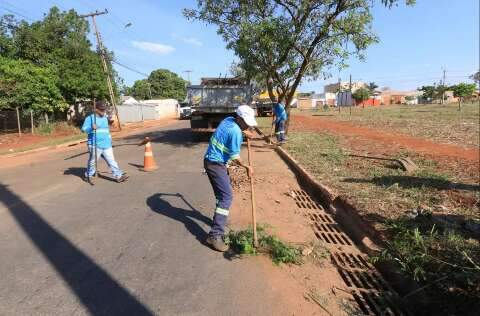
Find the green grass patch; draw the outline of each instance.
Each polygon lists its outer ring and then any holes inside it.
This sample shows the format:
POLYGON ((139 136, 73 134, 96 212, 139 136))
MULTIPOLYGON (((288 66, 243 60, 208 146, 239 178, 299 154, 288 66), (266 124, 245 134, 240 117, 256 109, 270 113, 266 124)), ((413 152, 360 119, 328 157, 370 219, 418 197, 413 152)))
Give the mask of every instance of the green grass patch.
POLYGON ((246 230, 238 231, 230 231, 226 238, 226 243, 237 253, 243 255, 255 255, 259 253, 267 253, 275 264, 285 263, 288 264, 300 264, 304 262, 301 259, 301 252, 300 248, 286 244, 275 236, 267 234, 263 226, 257 226, 258 248, 254 248, 253 231, 252 227, 246 230))
MULTIPOLYGON (((436 224, 430 213, 413 218, 405 217, 386 222, 387 233, 390 237, 384 250, 377 256, 373 258, 374 262, 381 262, 386 261, 394 263, 406 276, 418 282, 425 287, 425 291, 433 301, 431 305, 433 309, 439 308, 436 312, 441 312, 445 314, 462 315, 469 312, 480 300, 480 244, 478 240, 460 232, 449 228, 448 226, 436 224)), ((430 309, 430 314, 437 314, 430 309)))
POLYGON ((47 123, 43 122, 39 124, 39 125, 36 129, 36 133, 43 136, 52 134, 55 129, 55 125, 52 123, 47 123))

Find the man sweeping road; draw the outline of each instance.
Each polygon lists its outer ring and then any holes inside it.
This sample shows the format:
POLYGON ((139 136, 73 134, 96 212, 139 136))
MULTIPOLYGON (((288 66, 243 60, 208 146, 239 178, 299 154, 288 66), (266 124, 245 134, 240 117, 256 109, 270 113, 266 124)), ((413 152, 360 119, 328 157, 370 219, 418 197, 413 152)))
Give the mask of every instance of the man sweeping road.
POLYGON ((227 170, 227 164, 233 164, 243 167, 247 170, 249 177, 252 175, 253 171, 249 166, 244 164, 240 158, 241 145, 243 141, 242 131, 246 131, 249 128, 257 125, 253 109, 247 105, 238 106, 236 113, 236 117, 226 117, 220 124, 211 138, 209 145, 204 158, 204 166, 214 192, 216 199, 216 207, 213 219, 213 223, 206 242, 211 245, 213 249, 223 252, 229 249, 224 242, 223 238, 230 208, 233 200, 233 192, 227 170))
POLYGON ((84 180, 92 185, 94 184, 93 177, 97 171, 96 168, 96 162, 101 155, 111 169, 113 176, 117 182, 124 182, 128 177, 119 167, 114 157, 113 152, 110 130, 109 129, 109 121, 106 115, 106 106, 103 102, 99 101, 95 103, 94 113, 86 117, 82 127, 82 131, 88 134, 88 145, 89 155, 87 169, 84 180))

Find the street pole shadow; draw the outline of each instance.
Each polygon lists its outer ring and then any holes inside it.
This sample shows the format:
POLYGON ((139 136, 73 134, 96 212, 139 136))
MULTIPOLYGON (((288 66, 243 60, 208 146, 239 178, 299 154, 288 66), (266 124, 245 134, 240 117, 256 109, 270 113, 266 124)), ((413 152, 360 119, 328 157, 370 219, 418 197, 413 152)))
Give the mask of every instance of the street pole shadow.
POLYGON ((88 311, 92 315, 154 315, 153 313, 103 269, 90 258, 44 220, 32 207, 4 185, 0 183, 0 200, 9 211, 23 231, 48 262, 63 279, 81 303, 88 311))
POLYGON ((185 228, 203 245, 208 246, 206 242, 207 233, 195 220, 200 221, 211 227, 212 223, 212 220, 201 213, 190 204, 181 194, 158 193, 151 196, 147 199, 147 204, 153 212, 163 215, 184 224, 185 228), (164 196, 177 197, 184 201, 184 203, 190 208, 188 209, 178 208, 171 205, 169 202, 161 198, 164 196))

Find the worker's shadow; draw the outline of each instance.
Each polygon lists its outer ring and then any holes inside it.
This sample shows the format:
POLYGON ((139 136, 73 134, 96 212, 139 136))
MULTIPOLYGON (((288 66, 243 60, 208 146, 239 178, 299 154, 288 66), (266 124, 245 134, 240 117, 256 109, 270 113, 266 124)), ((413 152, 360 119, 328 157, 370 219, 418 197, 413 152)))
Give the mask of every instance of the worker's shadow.
MULTIPOLYGON (((76 176, 81 179, 84 180, 86 171, 87 169, 83 167, 70 167, 64 171, 64 175, 71 175, 76 176)), ((112 177, 110 172, 108 172, 98 171, 98 177, 108 181, 115 182, 116 182, 115 178, 112 177)))
POLYGON ((153 211, 157 213, 168 217, 184 224, 187 230, 202 244, 206 246, 207 232, 196 222, 199 221, 209 226, 212 226, 212 220, 201 213, 197 210, 180 194, 157 193, 151 196, 147 200, 147 204, 151 209, 153 211), (172 197, 176 197, 182 200, 187 205, 189 209, 180 208, 173 206, 167 201, 162 198, 163 196, 172 197))

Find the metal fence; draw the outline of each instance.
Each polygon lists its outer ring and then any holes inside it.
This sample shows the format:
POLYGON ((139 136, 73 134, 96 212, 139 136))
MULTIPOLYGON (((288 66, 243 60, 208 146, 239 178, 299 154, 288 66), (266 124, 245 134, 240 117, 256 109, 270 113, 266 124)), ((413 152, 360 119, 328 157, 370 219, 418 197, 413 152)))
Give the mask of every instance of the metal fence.
POLYGON ((46 115, 35 115, 33 111, 27 110, 22 110, 18 108, 14 110, 4 110, 0 111, 0 134, 15 133, 36 133, 37 129, 43 124, 65 121, 67 119, 57 115, 56 118, 54 114, 46 115))

